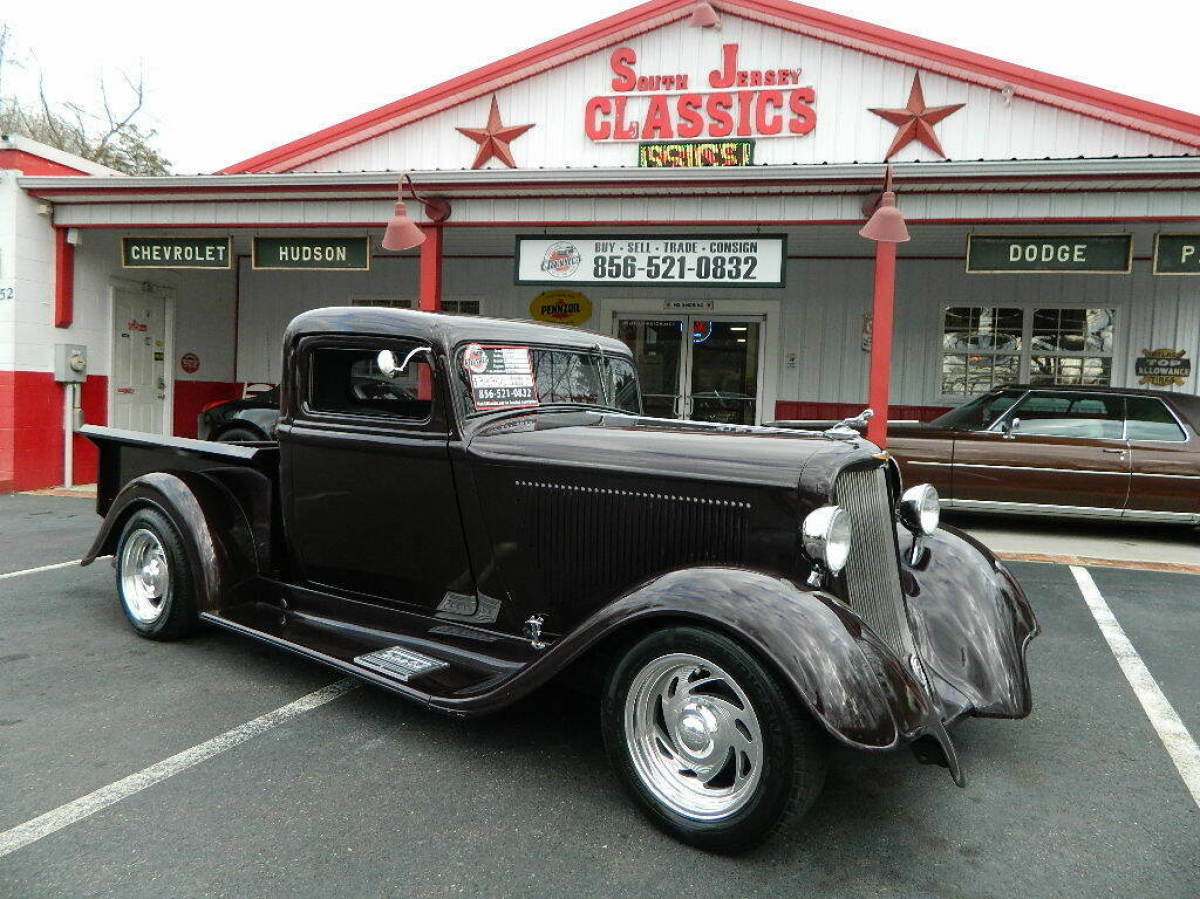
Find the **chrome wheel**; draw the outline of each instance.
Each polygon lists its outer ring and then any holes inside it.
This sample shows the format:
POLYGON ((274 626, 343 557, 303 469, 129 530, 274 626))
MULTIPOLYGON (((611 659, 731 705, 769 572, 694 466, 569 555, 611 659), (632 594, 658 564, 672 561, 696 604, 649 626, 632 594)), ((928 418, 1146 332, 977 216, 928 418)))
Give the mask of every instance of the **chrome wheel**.
POLYGON ((697 655, 674 653, 650 661, 632 680, 623 706, 625 735, 634 769, 643 784, 659 802, 681 816, 702 821, 717 821, 733 815, 751 799, 760 780, 762 764, 762 740, 758 718, 745 692, 726 671, 697 655))
POLYGON ((131 617, 142 624, 150 624, 157 620, 163 611, 170 584, 170 574, 166 553, 158 536, 147 528, 138 528, 127 537, 121 552, 119 571, 122 601, 131 617))

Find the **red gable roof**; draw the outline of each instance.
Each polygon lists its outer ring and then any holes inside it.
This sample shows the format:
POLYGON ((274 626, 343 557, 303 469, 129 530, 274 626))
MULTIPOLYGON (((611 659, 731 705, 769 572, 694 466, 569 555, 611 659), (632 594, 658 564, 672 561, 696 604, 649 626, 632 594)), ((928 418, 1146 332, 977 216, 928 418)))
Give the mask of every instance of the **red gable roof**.
MULTIPOLYGON (((998 90, 1011 89, 1014 95, 1041 102, 1173 141, 1200 148, 1200 116, 1087 85, 784 0, 710 0, 718 11, 769 24, 926 70, 998 90)), ((695 0, 653 0, 466 74, 220 170, 217 174, 285 172, 330 154, 690 15, 695 0)))

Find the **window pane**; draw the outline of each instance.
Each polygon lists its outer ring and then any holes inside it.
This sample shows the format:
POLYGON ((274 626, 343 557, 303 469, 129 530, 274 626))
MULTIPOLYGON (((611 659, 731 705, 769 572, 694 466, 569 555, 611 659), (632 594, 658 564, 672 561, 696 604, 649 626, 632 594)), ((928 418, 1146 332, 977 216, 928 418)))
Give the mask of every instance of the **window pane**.
POLYGON ((1122 396, 1095 396, 1084 393, 1032 393, 1017 405, 1012 414, 1013 419, 1021 419, 1015 432, 1021 435, 1088 438, 1097 439, 1120 439, 1123 433, 1124 419, 1124 405, 1122 396))
MULTIPOLYGON (((376 358, 379 349, 319 347, 312 354, 311 363, 309 407, 316 411, 374 416, 423 421, 429 419, 432 403, 432 370, 424 359, 413 359, 405 373, 390 379, 377 367, 376 358)), ((411 347, 392 348, 400 359, 411 347)))
POLYGON ((1161 400, 1148 397, 1127 397, 1127 435, 1129 440, 1146 440, 1180 442, 1185 441, 1186 437, 1171 413, 1161 400))
POLYGON ((1089 309, 1086 315, 1086 350, 1096 352, 1111 353, 1113 349, 1113 342, 1115 310, 1107 309, 1089 309))
POLYGON ((961 395, 966 394, 966 357, 958 355, 948 355, 943 357, 942 376, 942 393, 949 395, 961 395))

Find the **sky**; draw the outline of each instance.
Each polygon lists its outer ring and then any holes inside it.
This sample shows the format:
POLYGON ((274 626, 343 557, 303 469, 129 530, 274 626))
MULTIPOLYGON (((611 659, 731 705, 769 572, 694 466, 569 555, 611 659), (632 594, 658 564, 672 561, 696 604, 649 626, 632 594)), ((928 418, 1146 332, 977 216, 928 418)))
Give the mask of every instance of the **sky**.
MULTIPOLYGON (((39 71, 51 98, 94 105, 101 72, 115 89, 123 72, 144 72, 147 95, 140 124, 159 130, 158 145, 178 173, 209 172, 415 92, 635 5, 623 0, 446 0, 440 3, 396 2, 317 3, 208 0, 202 3, 125 0, 116 5, 64 0, 54 3, 11 3, 0 19, 11 28, 20 70, 8 72, 0 90, 28 95, 35 91, 39 71)), ((810 5, 1180 109, 1200 113, 1200 91, 1195 42, 1200 30, 1200 4, 1192 0, 1143 0, 1134 6, 1103 0, 1006 0, 987 4, 962 0, 849 0, 810 5)))

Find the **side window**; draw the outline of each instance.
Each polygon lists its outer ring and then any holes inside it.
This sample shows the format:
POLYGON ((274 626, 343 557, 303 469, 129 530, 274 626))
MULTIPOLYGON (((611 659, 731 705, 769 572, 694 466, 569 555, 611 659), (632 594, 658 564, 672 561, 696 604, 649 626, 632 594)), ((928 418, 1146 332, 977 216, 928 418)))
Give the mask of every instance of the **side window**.
POLYGON ((1105 395, 1098 396, 1081 393, 1032 393, 1014 408, 1011 418, 1021 420, 1015 432, 1022 435, 1103 439, 1122 439, 1124 425, 1124 403, 1122 397, 1105 395))
MULTIPOLYGON (((312 351, 309 368, 310 374, 308 405, 313 411, 344 414, 362 415, 412 421, 425 421, 430 418, 432 407, 432 371, 426 357, 419 357, 413 360, 404 374, 389 379, 377 366, 376 357, 381 348, 319 346, 312 351)), ((400 358, 415 346, 400 346, 396 351, 400 358)))
POLYGON ((1169 410, 1161 400, 1149 397, 1137 397, 1129 396, 1127 400, 1127 435, 1129 440, 1144 440, 1178 442, 1185 442, 1186 436, 1169 410))

